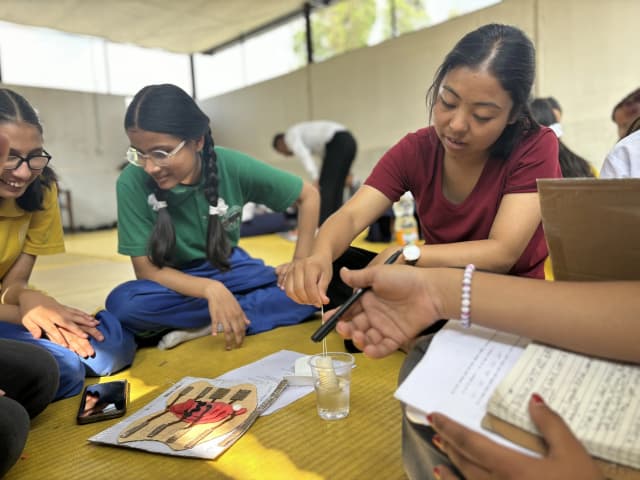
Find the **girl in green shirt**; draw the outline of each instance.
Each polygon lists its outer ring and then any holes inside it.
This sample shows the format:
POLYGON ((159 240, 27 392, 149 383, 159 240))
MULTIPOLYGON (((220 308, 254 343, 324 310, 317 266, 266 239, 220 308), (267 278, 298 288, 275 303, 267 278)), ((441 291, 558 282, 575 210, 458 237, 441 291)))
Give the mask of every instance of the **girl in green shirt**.
MULTIPOLYGON (((318 220, 319 196, 315 188, 298 177, 276 169, 239 152, 214 146, 209 119, 186 92, 173 85, 146 86, 135 96, 126 113, 125 128, 131 144, 126 156, 131 164, 123 170, 117 184, 119 252, 130 256, 137 279, 119 286, 107 298, 107 310, 118 318, 126 330, 139 335, 177 329, 192 329, 210 326, 214 335, 224 333, 226 349, 241 346, 245 335, 268 330, 280 325, 299 323, 317 311, 316 307, 294 303, 278 286, 276 270, 251 257, 238 246, 241 207, 247 202, 262 203, 277 211, 283 211, 293 204, 297 204, 299 237, 293 258, 304 258, 310 251, 318 220)), ((286 265, 279 267, 279 274, 287 270, 286 265)))

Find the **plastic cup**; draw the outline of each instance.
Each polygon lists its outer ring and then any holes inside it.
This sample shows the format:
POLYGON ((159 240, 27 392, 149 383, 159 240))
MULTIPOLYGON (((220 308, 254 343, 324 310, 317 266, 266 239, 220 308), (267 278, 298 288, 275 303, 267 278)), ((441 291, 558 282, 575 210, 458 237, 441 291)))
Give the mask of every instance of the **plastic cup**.
POLYGON ((329 352, 325 354, 312 355, 309 359, 309 363, 314 381, 314 386, 316 393, 317 413, 323 420, 338 420, 348 416, 350 408, 350 393, 351 373, 354 363, 353 355, 341 352, 329 352))

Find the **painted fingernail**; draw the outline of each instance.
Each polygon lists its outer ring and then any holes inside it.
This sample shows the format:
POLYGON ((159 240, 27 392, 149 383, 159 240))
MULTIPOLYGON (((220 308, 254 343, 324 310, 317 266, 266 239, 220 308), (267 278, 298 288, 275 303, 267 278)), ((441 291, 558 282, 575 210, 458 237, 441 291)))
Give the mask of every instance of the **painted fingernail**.
POLYGON ((436 479, 439 480, 441 479, 441 475, 440 471, 438 467, 434 467, 433 469, 433 473, 436 479))
POLYGON ((541 405, 545 404, 544 403, 544 401, 542 397, 537 393, 532 393, 531 397, 533 402, 536 404, 541 405))
POLYGON ((433 424, 433 416, 432 414, 428 414, 426 417, 428 422, 431 424, 433 424))
POLYGON ((432 440, 434 444, 438 449, 442 450, 443 446, 442 445, 442 441, 441 437, 437 434, 432 437, 432 440))

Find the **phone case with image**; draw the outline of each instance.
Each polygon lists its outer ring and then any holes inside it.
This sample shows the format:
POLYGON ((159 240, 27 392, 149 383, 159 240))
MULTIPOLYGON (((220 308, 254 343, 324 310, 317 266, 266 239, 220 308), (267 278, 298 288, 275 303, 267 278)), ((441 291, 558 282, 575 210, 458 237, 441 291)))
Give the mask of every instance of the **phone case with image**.
POLYGON ((85 386, 77 416, 77 424, 84 424, 121 417, 126 413, 126 408, 128 401, 129 386, 127 380, 121 380, 85 386))

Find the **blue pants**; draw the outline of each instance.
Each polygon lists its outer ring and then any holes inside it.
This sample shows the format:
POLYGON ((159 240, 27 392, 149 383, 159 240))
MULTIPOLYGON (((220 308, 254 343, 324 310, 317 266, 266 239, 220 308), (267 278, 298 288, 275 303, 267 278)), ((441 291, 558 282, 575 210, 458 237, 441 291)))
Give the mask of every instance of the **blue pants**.
POLYGON ((123 330, 117 318, 105 311, 101 311, 96 317, 100 322, 97 328, 104 335, 104 339, 101 343, 92 338, 90 340, 96 354, 93 358, 84 359, 68 349, 52 342, 47 339, 36 339, 23 326, 0 321, 0 338, 11 339, 37 345, 46 349, 52 354, 58 365, 60 373, 59 387, 55 395, 55 400, 76 395, 81 391, 86 376, 103 376, 110 375, 130 365, 133 359, 136 347, 132 334, 123 330))
MULTIPOLYGON (((251 323, 246 331, 248 335, 267 331, 279 326, 297 324, 314 314, 318 310, 314 306, 298 304, 289 298, 277 285, 277 278, 273 267, 266 266, 262 260, 252 258, 241 248, 235 247, 229 259, 231 270, 222 272, 206 261, 196 266, 181 270, 186 274, 202 278, 210 278, 221 282, 233 294, 251 323)), ((109 295, 106 302, 106 309, 119 319, 125 329, 136 334, 161 331, 165 329, 179 329, 203 327, 211 323, 207 299, 187 297, 153 281, 145 280, 137 280, 127 282, 115 288, 109 295)))

